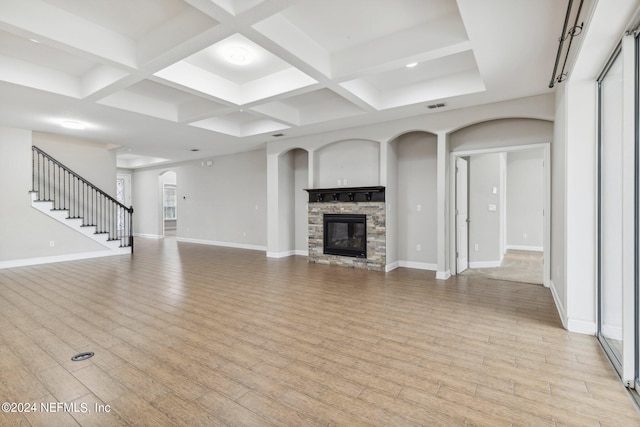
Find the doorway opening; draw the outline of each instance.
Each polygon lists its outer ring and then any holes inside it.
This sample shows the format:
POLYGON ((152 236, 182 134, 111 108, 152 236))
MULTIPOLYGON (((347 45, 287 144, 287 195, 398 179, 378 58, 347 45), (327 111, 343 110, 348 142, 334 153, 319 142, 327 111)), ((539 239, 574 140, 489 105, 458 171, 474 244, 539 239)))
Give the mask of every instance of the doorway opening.
POLYGON ((177 174, 173 171, 167 171, 160 175, 160 179, 161 195, 160 199, 161 203, 161 223, 162 235, 165 237, 175 237, 177 234, 178 221, 177 198, 177 174))
POLYGON ((550 227, 549 213, 550 199, 550 176, 548 143, 530 145, 452 153, 452 209, 451 222, 453 230, 451 255, 455 262, 455 274, 500 280, 549 285, 550 275, 549 259, 550 227))

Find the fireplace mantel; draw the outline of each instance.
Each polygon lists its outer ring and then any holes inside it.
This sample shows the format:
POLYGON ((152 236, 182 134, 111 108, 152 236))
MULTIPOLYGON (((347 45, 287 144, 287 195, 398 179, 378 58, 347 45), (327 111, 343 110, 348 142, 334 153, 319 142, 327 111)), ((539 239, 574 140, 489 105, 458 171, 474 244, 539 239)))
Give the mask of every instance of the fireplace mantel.
POLYGON ((368 187, 342 187, 334 188, 312 189, 305 189, 309 194, 309 203, 343 202, 385 202, 385 186, 370 186, 368 187))

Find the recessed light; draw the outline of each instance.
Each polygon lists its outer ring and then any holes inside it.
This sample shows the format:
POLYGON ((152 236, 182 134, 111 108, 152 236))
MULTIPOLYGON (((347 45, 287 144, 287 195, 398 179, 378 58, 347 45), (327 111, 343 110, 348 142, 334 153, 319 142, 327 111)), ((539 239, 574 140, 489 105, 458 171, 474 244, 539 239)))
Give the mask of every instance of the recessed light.
POLYGON ((274 137, 281 137, 285 135, 282 133, 277 133, 272 135, 274 137))
POLYGON ((194 148, 189 151, 196 152, 201 151, 199 150, 201 149, 194 148))
POLYGON ((253 61, 253 53, 249 49, 242 46, 233 45, 228 47, 224 51, 224 56, 227 61, 233 64, 238 65, 246 65, 253 61))
POLYGON ((413 63, 406 64, 407 69, 408 68, 412 68, 417 66, 419 64, 416 62, 411 62, 413 63))
POLYGON ((82 130, 86 129, 87 125, 84 123, 76 121, 72 121, 68 120, 67 121, 63 121, 59 124, 64 128, 78 130, 82 130))

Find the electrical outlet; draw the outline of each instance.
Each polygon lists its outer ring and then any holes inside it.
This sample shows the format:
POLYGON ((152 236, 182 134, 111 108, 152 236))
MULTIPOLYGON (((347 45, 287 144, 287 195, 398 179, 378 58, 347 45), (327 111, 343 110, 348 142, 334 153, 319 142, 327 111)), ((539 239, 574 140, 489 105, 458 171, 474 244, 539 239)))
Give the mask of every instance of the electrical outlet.
POLYGON ((343 179, 343 184, 346 186, 348 183, 347 179, 345 179, 347 178, 343 179))
POLYGON ((56 246, 55 245, 55 240, 54 242, 53 240, 49 242, 49 246, 52 247, 56 246))
POLYGON ((337 181, 337 185, 340 186, 342 185, 342 179, 338 179, 337 181))
POLYGON ((417 244, 416 246, 416 250, 417 252, 421 252, 421 244, 417 244))
POLYGON ((423 211, 422 210, 422 205, 420 204, 419 203, 416 207, 416 211, 419 212, 423 211))
POLYGON ((478 251, 479 250, 479 246, 476 242, 476 244, 474 244, 474 251, 478 251))
POLYGON ((522 239, 527 239, 528 237, 529 236, 525 233, 523 233, 522 237, 524 238, 522 239))

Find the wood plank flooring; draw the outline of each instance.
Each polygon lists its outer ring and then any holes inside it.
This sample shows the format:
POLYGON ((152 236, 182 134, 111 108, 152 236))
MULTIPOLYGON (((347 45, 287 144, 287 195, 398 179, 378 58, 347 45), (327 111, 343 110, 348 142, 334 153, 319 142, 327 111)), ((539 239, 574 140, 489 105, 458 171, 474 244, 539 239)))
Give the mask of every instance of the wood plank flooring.
POLYGON ((306 258, 267 259, 262 252, 179 243, 173 239, 153 240, 137 239, 135 255, 0 270, 0 402, 37 404, 37 412, 0 413, 0 425, 51 426, 180 425, 199 426, 238 425, 259 426, 374 425, 393 426, 437 425, 520 426, 640 426, 640 418, 594 338, 562 330, 549 290, 540 286, 467 277, 438 281, 431 272, 398 268, 388 274, 306 263, 306 258), (79 362, 70 361, 71 355, 86 351, 96 352, 93 358, 79 362))

